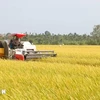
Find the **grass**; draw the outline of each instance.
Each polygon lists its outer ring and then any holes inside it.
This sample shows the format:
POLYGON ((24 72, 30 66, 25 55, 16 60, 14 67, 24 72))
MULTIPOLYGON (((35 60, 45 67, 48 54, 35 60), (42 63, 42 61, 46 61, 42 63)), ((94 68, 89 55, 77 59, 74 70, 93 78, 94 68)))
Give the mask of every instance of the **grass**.
POLYGON ((4 89, 6 90, 6 94, 0 94, 0 100, 100 100, 100 47, 98 46, 57 46, 59 45, 51 46, 41 46, 37 45, 38 50, 55 50, 55 52, 59 55, 55 58, 51 58, 43 59, 32 61, 24 61, 4 60, 0 59, 0 90, 4 89))

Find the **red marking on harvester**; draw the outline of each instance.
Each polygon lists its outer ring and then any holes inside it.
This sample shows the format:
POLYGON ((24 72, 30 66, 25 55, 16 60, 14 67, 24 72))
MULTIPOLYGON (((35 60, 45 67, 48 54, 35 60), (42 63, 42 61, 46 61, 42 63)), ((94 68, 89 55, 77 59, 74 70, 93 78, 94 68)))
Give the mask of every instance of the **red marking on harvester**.
POLYGON ((15 33, 11 35, 15 36, 19 38, 23 38, 22 37, 26 36, 26 34, 20 33, 15 33))
POLYGON ((20 54, 15 54, 14 57, 15 55, 15 59, 19 60, 23 60, 24 62, 24 56, 20 54))

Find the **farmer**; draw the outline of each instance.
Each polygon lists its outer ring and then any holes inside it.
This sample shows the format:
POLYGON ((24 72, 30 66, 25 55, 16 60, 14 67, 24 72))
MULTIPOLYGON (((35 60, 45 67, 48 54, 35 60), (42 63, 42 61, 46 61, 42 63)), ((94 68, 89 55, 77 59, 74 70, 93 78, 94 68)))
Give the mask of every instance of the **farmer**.
POLYGON ((13 40, 11 38, 9 45, 10 49, 14 49, 13 46, 13 40))
POLYGON ((9 47, 12 49, 16 49, 14 48, 20 46, 20 42, 19 38, 15 36, 15 39, 11 39, 10 44, 9 42, 9 47))

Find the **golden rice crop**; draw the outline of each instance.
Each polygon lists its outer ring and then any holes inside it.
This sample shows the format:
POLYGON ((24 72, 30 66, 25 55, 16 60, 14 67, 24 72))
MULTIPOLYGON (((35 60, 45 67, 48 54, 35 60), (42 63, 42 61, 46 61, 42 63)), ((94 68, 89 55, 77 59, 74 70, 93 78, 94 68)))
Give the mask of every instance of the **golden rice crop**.
POLYGON ((0 100, 99 100, 100 98, 100 47, 98 46, 66 46, 52 45, 41 45, 43 46, 38 45, 37 48, 39 50, 54 50, 58 55, 57 57, 53 58, 46 58, 33 61, 24 61, 6 60, 0 59, 0 93, 2 89, 6 90, 6 94, 0 94, 0 100))

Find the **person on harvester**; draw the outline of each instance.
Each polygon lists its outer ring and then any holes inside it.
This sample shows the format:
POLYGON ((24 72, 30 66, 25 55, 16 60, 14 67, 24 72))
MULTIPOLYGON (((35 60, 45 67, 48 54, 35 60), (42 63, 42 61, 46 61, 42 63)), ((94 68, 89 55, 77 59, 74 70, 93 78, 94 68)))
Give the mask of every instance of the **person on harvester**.
POLYGON ((20 46, 20 42, 18 37, 14 38, 16 39, 11 39, 9 45, 9 47, 12 49, 16 49, 14 48, 20 46))
POLYGON ((13 40, 11 38, 9 45, 10 49, 14 49, 13 46, 13 40))

